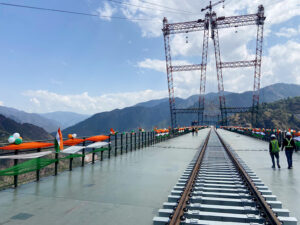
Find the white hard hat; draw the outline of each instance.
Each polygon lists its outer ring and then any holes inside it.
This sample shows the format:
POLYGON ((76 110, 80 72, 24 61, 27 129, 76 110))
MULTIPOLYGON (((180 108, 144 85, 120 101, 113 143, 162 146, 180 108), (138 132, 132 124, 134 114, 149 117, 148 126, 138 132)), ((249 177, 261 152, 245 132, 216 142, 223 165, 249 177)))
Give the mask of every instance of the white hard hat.
POLYGON ((292 133, 288 132, 287 131, 286 136, 291 136, 291 134, 292 133))
POLYGON ((272 134, 271 136, 272 138, 276 138, 275 134, 272 134))

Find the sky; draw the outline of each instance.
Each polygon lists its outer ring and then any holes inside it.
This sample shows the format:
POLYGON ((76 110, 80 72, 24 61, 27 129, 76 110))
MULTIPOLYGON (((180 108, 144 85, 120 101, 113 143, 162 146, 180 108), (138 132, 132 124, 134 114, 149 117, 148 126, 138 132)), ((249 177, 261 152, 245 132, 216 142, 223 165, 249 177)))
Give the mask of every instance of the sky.
MULTIPOLYGON (((91 114, 129 106, 148 100, 168 97, 164 45, 162 31, 162 19, 167 16, 169 23, 203 19, 204 13, 200 10, 208 4, 209 0, 75 0, 9 0, 1 0, 0 2, 88 13, 99 16, 87 16, 22 8, 0 5, 0 75, 1 79, 0 98, 0 105, 11 107, 30 112, 40 113, 58 111, 69 111, 86 114, 91 114), (120 16, 125 19, 115 19, 120 16)), ((263 4, 265 8, 266 21, 265 19, 261 83, 262 87, 278 82, 295 83, 300 84, 300 0, 225 0, 224 6, 220 4, 214 8, 218 16, 229 16, 256 13, 258 5, 263 4)), ((219 30, 221 61, 253 60, 255 56, 256 26, 226 29, 219 30)), ((201 64, 203 31, 171 36, 171 48, 173 65, 196 63, 201 64)), ((242 92, 253 89, 254 68, 242 69, 224 69, 223 74, 225 91, 242 92)), ((199 94, 200 71, 174 73, 175 96, 185 98, 194 94, 199 94)), ((206 92, 217 92, 217 85, 213 45, 210 38, 209 45, 206 92)))

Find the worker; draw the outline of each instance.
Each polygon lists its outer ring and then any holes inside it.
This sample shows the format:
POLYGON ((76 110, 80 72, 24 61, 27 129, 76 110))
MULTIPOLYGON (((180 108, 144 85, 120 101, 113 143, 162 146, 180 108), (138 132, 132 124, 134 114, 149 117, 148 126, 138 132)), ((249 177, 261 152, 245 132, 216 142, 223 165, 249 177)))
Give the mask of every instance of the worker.
POLYGON ((196 128, 192 127, 192 136, 194 136, 195 129, 196 128))
POLYGON ((281 168, 279 162, 279 158, 280 146, 276 137, 273 133, 271 136, 271 140, 269 144, 269 151, 272 161, 272 168, 275 168, 275 159, 273 158, 276 158, 278 168, 281 168))
POLYGON ((296 146, 294 141, 290 132, 288 132, 286 133, 286 137, 283 141, 282 147, 281 147, 283 152, 284 146, 285 148, 285 152, 288 164, 288 169, 292 169, 292 157, 294 149, 296 149, 296 146))
POLYGON ((195 127, 195 131, 197 137, 198 135, 198 127, 195 127))

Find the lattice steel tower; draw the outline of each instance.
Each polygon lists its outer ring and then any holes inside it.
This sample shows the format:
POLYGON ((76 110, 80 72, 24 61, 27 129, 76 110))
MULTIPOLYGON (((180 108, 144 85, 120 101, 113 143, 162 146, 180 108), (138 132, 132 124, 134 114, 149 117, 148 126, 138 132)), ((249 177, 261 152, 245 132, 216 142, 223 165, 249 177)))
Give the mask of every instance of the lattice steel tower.
POLYGON ((217 17, 217 14, 211 9, 215 6, 225 1, 221 0, 213 4, 211 3, 200 11, 209 11, 205 14, 205 18, 194 21, 175 23, 168 23, 167 17, 163 19, 163 29, 166 60, 167 79, 168 83, 169 99, 171 118, 171 124, 172 128, 177 127, 177 113, 194 113, 198 115, 198 122, 203 124, 204 118, 206 74, 208 48, 209 28, 211 32, 211 37, 213 41, 216 64, 218 87, 219 102, 221 114, 221 125, 227 125, 227 114, 229 113, 246 112, 250 110, 252 113, 252 126, 255 126, 257 118, 259 103, 259 96, 261 72, 262 44, 263 42, 263 27, 265 18, 264 13, 264 7, 260 5, 256 14, 251 14, 238 16, 224 17, 217 17), (229 62, 222 62, 220 50, 218 30, 224 28, 247 26, 249 25, 257 25, 256 56, 254 60, 229 62), (222 68, 237 68, 239 67, 254 67, 254 77, 253 96, 252 107, 226 107, 226 101, 224 93, 223 77, 222 68), (203 36, 202 60, 201 64, 186 65, 172 66, 170 42, 170 35, 181 33, 197 32, 195 31, 204 31, 203 36), (200 81, 200 90, 198 106, 197 108, 180 109, 176 108, 174 92, 173 77, 173 72, 186 71, 192 71, 195 70, 201 70, 200 81))

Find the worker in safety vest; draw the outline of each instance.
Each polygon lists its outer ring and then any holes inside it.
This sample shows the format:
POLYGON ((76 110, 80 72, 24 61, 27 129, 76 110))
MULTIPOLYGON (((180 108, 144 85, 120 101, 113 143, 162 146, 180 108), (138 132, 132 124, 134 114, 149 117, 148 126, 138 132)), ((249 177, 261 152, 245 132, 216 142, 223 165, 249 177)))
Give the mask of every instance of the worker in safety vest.
POLYGON ((279 158, 280 146, 276 137, 273 133, 271 136, 271 140, 269 144, 269 151, 272 161, 272 168, 275 168, 275 159, 273 158, 276 158, 278 168, 281 168, 279 162, 279 158))
POLYGON ((287 132, 286 134, 286 138, 283 140, 282 149, 283 150, 285 146, 285 152, 288 164, 288 169, 292 169, 292 157, 294 149, 296 149, 296 146, 294 141, 290 132, 287 132))

